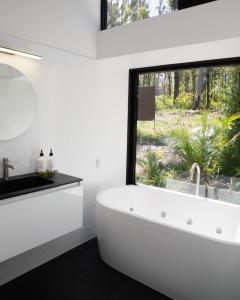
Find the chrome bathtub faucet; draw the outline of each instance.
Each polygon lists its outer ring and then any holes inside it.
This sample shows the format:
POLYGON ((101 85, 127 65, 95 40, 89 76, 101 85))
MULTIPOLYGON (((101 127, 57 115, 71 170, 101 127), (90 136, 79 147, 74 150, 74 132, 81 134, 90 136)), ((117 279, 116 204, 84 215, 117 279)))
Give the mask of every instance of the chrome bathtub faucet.
POLYGON ((12 169, 13 171, 14 167, 14 166, 10 164, 9 163, 9 159, 7 158, 3 158, 3 180, 6 181, 9 179, 9 169, 12 169))
POLYGON ((190 173, 190 179, 192 182, 195 170, 197 171, 196 182, 196 196, 199 196, 200 186, 200 180, 201 172, 200 167, 198 163, 194 163, 191 168, 190 173))

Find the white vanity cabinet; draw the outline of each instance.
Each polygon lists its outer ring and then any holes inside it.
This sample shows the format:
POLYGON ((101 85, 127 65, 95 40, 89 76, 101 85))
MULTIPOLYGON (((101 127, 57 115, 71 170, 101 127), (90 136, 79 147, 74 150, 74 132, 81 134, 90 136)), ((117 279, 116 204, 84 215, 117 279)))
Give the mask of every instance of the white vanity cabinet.
POLYGON ((63 186, 59 188, 50 189, 0 201, 0 262, 4 261, 19 254, 66 234, 78 229, 82 227, 82 218, 83 188, 78 182, 76 184, 63 186))

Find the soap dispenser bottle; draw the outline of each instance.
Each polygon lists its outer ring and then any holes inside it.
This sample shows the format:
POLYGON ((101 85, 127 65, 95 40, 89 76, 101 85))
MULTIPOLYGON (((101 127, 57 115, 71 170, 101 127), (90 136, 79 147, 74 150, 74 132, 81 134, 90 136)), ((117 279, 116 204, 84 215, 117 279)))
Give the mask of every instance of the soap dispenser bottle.
POLYGON ((49 157, 47 161, 47 170, 50 172, 54 172, 55 170, 54 156, 53 153, 52 149, 50 149, 49 157))
POLYGON ((46 162, 42 148, 40 154, 40 155, 37 162, 37 172, 40 173, 45 172, 46 170, 46 162))

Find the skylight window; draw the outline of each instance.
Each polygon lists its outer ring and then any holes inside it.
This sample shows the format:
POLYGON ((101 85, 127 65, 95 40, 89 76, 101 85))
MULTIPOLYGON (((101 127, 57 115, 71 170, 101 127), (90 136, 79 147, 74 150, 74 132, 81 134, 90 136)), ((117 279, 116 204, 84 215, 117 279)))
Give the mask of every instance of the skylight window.
POLYGON ((101 26, 102 30, 130 23, 136 21, 142 20, 148 18, 170 13, 177 10, 186 8, 214 1, 216 0, 102 0, 102 22, 101 26))

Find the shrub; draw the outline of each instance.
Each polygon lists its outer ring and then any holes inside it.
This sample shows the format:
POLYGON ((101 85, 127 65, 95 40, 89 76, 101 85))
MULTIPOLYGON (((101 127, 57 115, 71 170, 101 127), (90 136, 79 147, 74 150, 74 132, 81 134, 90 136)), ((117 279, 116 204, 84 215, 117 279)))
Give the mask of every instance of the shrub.
POLYGON ((146 159, 142 159, 138 161, 139 165, 143 168, 144 172, 144 177, 140 178, 140 181, 146 184, 160 187, 164 187, 166 185, 165 182, 166 180, 164 171, 163 167, 160 162, 159 156, 154 152, 149 152, 147 155, 146 159))
POLYGON ((190 93, 181 93, 176 99, 176 108, 180 109, 184 109, 188 110, 192 108, 193 102, 194 94, 190 93))
MULTIPOLYGON (((240 176, 240 140, 239 138, 235 140, 235 142, 230 145, 224 148, 219 159, 220 159, 219 173, 229 176, 240 176)), ((239 69, 236 73, 232 79, 232 83, 229 87, 226 92, 225 101, 223 106, 224 112, 226 115, 230 116, 235 113, 240 111, 240 97, 239 74, 239 69)), ((234 139, 234 137, 238 135, 240 131, 240 120, 236 120, 232 125, 230 129, 227 134, 229 140, 234 139)))
POLYGON ((188 129, 183 122, 180 121, 180 125, 179 128, 172 130, 171 134, 172 138, 176 141, 176 148, 182 158, 183 162, 183 169, 189 169, 193 163, 198 163, 202 171, 208 174, 219 173, 221 166, 222 157, 224 152, 229 150, 234 144, 237 139, 238 135, 237 133, 233 138, 229 139, 228 134, 229 130, 231 130, 233 122, 240 118, 240 114, 236 114, 224 119, 216 118, 209 120, 207 112, 203 112, 201 116, 201 123, 198 129, 193 132, 188 129))
POLYGON ((160 154, 153 152, 149 151, 147 155, 146 159, 142 159, 138 161, 139 165, 143 168, 144 174, 144 175, 138 178, 140 182, 145 183, 143 184, 151 185, 159 187, 166 187, 166 184, 167 178, 172 178, 176 175, 174 170, 172 169, 170 170, 164 167, 161 161, 162 158, 160 154))
POLYGON ((156 101, 155 103, 156 107, 156 111, 159 112, 160 112, 165 109, 169 109, 173 108, 173 98, 171 96, 167 95, 161 95, 157 97, 156 96, 156 101))
POLYGON ((154 132, 154 125, 153 121, 139 121, 138 123, 137 136, 138 144, 143 145, 156 145, 156 146, 160 145, 164 145, 164 137, 160 131, 159 130, 155 130, 154 132))
POLYGON ((193 102, 194 95, 191 93, 180 93, 176 99, 175 102, 175 106, 174 104, 174 100, 172 96, 166 95, 161 95, 157 97, 156 98, 156 111, 159 112, 163 111, 163 110, 175 108, 178 109, 182 109, 186 110, 187 109, 191 109, 193 102))

